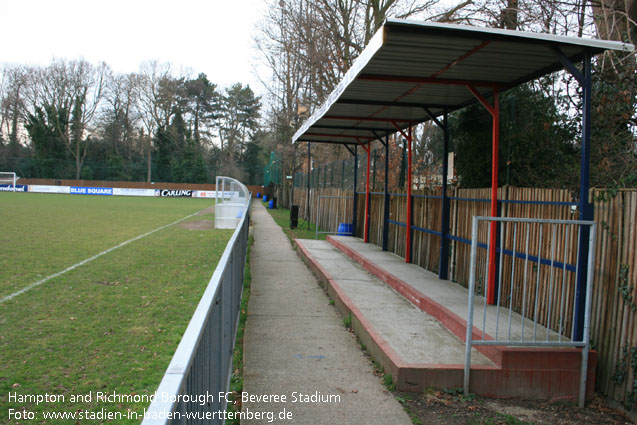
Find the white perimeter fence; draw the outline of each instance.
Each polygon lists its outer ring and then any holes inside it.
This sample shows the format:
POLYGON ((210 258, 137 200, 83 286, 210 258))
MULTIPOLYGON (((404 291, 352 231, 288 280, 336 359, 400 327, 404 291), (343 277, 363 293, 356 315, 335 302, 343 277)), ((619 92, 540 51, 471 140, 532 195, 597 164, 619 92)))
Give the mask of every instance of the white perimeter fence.
POLYGON ((215 270, 157 390, 153 401, 145 414, 142 425, 193 424, 197 423, 220 424, 225 421, 215 413, 226 410, 227 401, 222 395, 228 392, 230 379, 232 372, 232 359, 240 310, 248 240, 249 216, 246 209, 215 270))

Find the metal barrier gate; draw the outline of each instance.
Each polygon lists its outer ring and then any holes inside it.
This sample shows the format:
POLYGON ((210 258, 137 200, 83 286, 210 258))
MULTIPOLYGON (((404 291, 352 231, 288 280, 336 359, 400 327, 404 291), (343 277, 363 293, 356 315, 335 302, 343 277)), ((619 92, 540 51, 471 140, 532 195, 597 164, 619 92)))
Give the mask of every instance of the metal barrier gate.
POLYGON ((249 216, 245 211, 218 264, 154 396, 154 400, 144 415, 143 425, 190 424, 198 423, 215 424, 224 424, 223 418, 213 414, 219 411, 225 411, 227 402, 223 395, 228 391, 232 368, 232 359, 237 326, 239 317, 248 240, 249 216))
POLYGON ((582 347, 580 378, 579 405, 584 406, 588 363, 591 301, 593 283, 596 223, 592 221, 481 217, 473 217, 471 250, 464 378, 464 393, 469 395, 471 356, 472 346, 569 347, 582 347), (578 260, 580 252, 580 237, 583 230, 589 231, 589 249, 588 253, 583 335, 581 341, 573 341, 577 297, 575 285, 578 280, 578 260), (478 227, 481 222, 488 224, 494 222, 499 225, 498 246, 496 301, 495 305, 487 305, 488 255, 478 256, 478 247, 488 248, 487 244, 479 243, 479 239, 486 240, 489 226, 478 227), (481 310, 481 338, 473 339, 474 313, 481 310))

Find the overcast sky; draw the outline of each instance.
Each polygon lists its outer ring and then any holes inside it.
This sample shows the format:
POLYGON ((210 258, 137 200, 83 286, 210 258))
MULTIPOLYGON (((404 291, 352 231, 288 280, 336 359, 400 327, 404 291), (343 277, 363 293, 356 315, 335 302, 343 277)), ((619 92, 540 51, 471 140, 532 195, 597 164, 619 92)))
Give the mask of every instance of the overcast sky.
POLYGON ((205 72, 210 81, 224 87, 236 82, 248 83, 258 94, 262 91, 253 70, 258 57, 252 41, 257 31, 256 26, 265 9, 265 0, 28 0, 0 0, 2 15, 0 26, 0 62, 34 65, 48 65, 53 58, 82 59, 95 63, 105 61, 114 71, 122 73, 135 72, 143 61, 153 59, 174 64, 176 68, 187 67, 194 73, 205 72))

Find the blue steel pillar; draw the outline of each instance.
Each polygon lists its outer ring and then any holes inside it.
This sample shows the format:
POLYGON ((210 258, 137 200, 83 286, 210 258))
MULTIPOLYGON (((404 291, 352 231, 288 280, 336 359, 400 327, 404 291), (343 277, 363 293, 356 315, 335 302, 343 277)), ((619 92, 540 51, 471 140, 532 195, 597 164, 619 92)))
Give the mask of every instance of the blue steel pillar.
POLYGON ((359 146, 354 146, 354 173, 353 196, 353 207, 352 230, 352 236, 356 236, 357 232, 357 212, 358 208, 357 203, 357 181, 358 159, 358 155, 357 151, 359 146))
POLYGON ((449 200, 447 196, 448 157, 449 153, 449 142, 448 119, 448 112, 445 110, 443 121, 444 142, 443 151, 442 187, 441 199, 442 211, 441 234, 440 254, 439 265, 439 279, 448 279, 449 244, 448 235, 449 231, 450 209, 449 200))
POLYGON ((307 174, 308 178, 307 179, 307 189, 306 206, 306 210, 307 228, 309 231, 310 227, 311 216, 310 213, 310 203, 311 181, 311 144, 309 141, 307 144, 307 151, 308 167, 307 174))
POLYGON ((389 228, 390 204, 390 196, 388 191, 389 169, 389 132, 386 132, 385 147, 385 162, 384 195, 383 225, 382 248, 383 252, 388 250, 389 228))
MULTIPOLYGON (((590 149, 592 89, 591 66, 592 51, 588 48, 584 52, 582 73, 558 47, 554 46, 553 49, 563 66, 578 82, 582 88, 583 94, 582 119, 581 160, 579 206, 579 220, 593 220, 594 216, 593 205, 588 201, 590 185, 590 149)), ((577 262, 577 278, 575 294, 574 333, 571 340, 582 341, 583 335, 585 306, 586 302, 587 268, 590 230, 588 226, 581 226, 579 236, 579 248, 577 262)))
MULTIPOLYGON (((581 163, 579 213, 579 220, 594 220, 593 204, 589 202, 590 176, 590 142, 592 86, 591 71, 591 51, 587 49, 585 53, 583 68, 583 79, 580 83, 583 89, 582 131, 581 154, 581 163)), ((579 250, 577 266, 576 299, 574 322, 575 320, 575 334, 572 340, 581 341, 583 337, 587 274, 587 263, 588 257, 590 228, 582 225, 579 237, 579 250)))

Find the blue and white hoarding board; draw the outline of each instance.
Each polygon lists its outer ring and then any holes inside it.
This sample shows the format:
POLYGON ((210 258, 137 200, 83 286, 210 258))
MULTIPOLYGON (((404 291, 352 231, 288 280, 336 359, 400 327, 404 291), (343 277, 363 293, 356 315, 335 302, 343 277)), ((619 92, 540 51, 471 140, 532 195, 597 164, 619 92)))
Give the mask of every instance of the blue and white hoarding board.
POLYGON ((70 194, 81 195, 90 195, 109 196, 113 195, 113 188, 91 187, 70 187, 70 194))
MULTIPOLYGON (((213 190, 204 191, 202 190, 195 190, 192 195, 193 197, 200 198, 217 198, 217 191, 213 190)), ((239 197, 239 192, 233 191, 226 191, 222 193, 224 199, 230 199, 239 197)))
POLYGON ((29 185, 29 192, 44 193, 48 193, 69 194, 70 192, 70 186, 64 186, 42 185, 29 185))
POLYGON ((112 195, 119 196, 132 196, 151 197, 155 197, 155 189, 125 188, 113 188, 112 195))
POLYGON ((16 184, 15 189, 13 185, 4 184, 0 184, 0 192, 27 192, 28 190, 28 186, 26 185, 17 185, 16 184))

